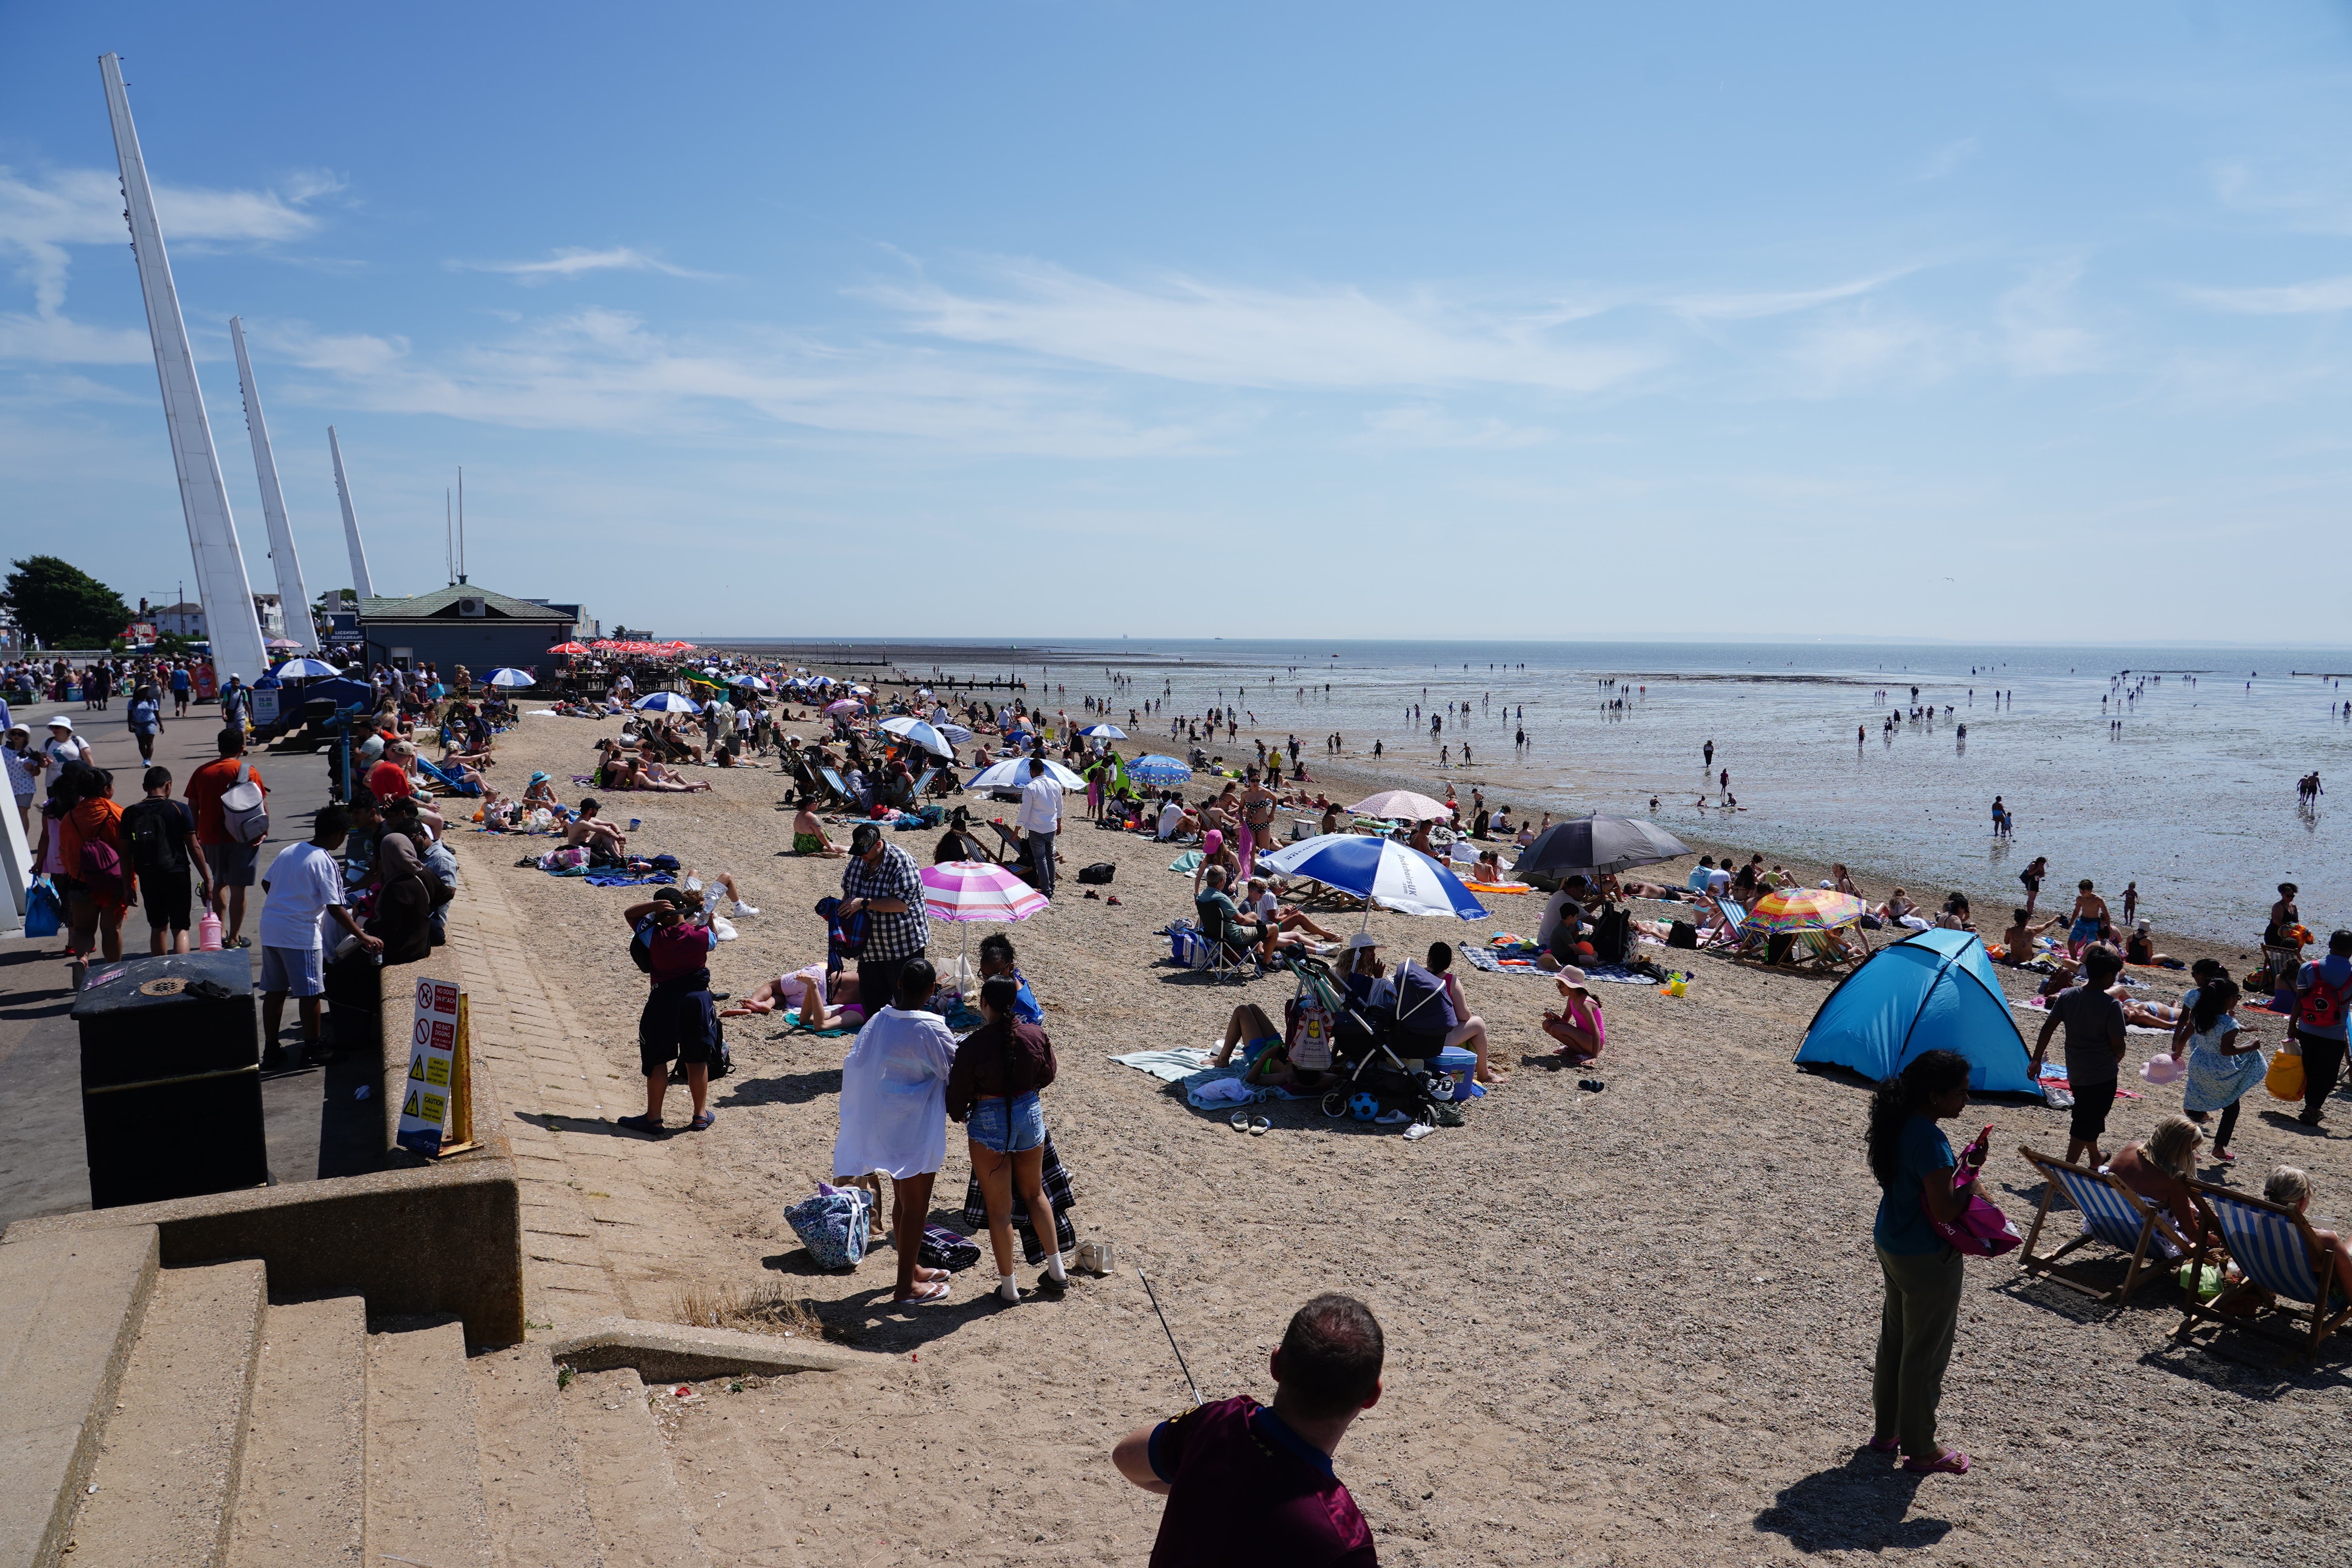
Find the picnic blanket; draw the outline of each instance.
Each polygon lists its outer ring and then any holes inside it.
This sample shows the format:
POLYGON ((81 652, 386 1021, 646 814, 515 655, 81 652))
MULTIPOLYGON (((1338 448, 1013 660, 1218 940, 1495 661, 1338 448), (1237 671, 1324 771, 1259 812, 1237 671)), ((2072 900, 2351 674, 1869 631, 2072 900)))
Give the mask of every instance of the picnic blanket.
POLYGON ((677 879, 667 871, 632 872, 607 868, 582 873, 582 879, 590 885, 602 888, 625 887, 656 884, 674 884, 677 879))
POLYGON ((803 1035, 827 1038, 856 1034, 859 1026, 843 1026, 821 1029, 814 1029, 802 1023, 795 1021, 784 1029, 770 1036, 770 1039, 782 1038, 793 1035, 803 1035))
POLYGON ((1214 1053, 1210 1050, 1190 1047, 1175 1047, 1168 1049, 1110 1056, 1110 1061, 1140 1070, 1167 1082, 1180 1082, 1208 1067, 1214 1053))
MULTIPOLYGON (((1552 973, 1538 967, 1530 957, 1517 956, 1522 952, 1530 954, 1540 950, 1529 946, 1498 949, 1482 945, 1462 944, 1459 949, 1474 966, 1484 972, 1549 978, 1552 973)), ((1617 984, 1655 984, 1657 977, 1622 965, 1580 965, 1589 981, 1617 984)))

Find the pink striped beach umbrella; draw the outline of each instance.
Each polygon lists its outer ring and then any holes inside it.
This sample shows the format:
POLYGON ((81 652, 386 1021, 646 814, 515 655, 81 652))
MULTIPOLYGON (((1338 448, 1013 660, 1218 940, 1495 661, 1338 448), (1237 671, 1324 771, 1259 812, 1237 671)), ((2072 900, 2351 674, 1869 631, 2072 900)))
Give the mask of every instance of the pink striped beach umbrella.
MULTIPOLYGON (((1000 866, 985 861, 955 861, 934 866, 920 870, 926 913, 930 919, 959 922, 987 921, 1016 921, 1027 919, 1049 906, 1047 898, 1000 866)), ((970 946, 967 931, 963 946, 970 946)))

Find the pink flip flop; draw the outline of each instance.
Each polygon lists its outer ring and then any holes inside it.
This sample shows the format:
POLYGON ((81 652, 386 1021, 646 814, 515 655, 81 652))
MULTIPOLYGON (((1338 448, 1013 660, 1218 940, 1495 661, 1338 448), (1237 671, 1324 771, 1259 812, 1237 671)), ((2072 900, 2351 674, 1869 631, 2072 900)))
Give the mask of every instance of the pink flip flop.
POLYGON ((1905 1471, 1920 1474, 1948 1473, 1954 1475, 1964 1475, 1969 1470, 1971 1463, 1969 1456, 1957 1449, 1948 1450, 1932 1462, 1923 1464, 1915 1458, 1906 1459, 1899 1468, 1905 1471))

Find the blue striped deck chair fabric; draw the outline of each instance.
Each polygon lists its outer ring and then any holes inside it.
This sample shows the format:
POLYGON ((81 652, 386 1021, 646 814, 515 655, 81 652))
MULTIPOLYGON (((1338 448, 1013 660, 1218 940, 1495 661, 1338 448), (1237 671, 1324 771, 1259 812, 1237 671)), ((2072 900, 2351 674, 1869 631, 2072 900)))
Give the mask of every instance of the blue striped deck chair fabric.
MULTIPOLYGON (((2326 1336, 2352 1318, 2352 1307, 2330 1273, 2324 1276, 2315 1258, 2319 1250, 2307 1220, 2293 1209, 2235 1189, 2192 1182, 2206 1228, 2216 1232, 2229 1257, 2247 1280, 2271 1293, 2281 1314, 2309 1331, 2295 1341, 2303 1354, 2314 1355, 2326 1336)), ((2252 1319, 2227 1317, 2190 1298, 2179 1333, 2185 1335, 2199 1317, 2263 1331, 2252 1319)))
POLYGON ((417 761, 419 771, 429 779, 462 796, 475 796, 481 794, 481 786, 476 784, 460 782, 426 759, 419 757, 417 761))
POLYGON ((2045 1180, 2044 1193, 2019 1258, 2020 1269, 2094 1297, 2121 1305, 2137 1286, 2158 1270, 2149 1267, 2150 1251, 2184 1257, 2195 1249, 2162 1212, 2115 1177, 2021 1146, 2020 1153, 2045 1180), (2095 1241, 2128 1255, 2130 1261, 2122 1283, 2112 1288, 2084 1279, 2058 1263, 2061 1258, 2095 1241), (2081 1214, 2080 1235, 2053 1252, 2037 1257, 2035 1247, 2054 1201, 2063 1193, 2081 1214))

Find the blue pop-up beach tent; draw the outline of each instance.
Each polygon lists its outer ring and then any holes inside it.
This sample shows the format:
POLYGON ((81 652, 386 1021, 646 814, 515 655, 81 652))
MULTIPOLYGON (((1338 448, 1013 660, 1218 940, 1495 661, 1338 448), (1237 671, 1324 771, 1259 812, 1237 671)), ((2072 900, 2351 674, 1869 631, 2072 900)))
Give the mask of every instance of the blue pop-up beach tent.
POLYGON ((2027 1051, 1981 941, 1974 932, 1937 929, 1916 932, 1879 951, 1843 981, 1821 1005, 1794 1059, 1798 1064, 1847 1067, 1875 1081, 1893 1076, 1920 1053, 1938 1048, 1958 1052, 1971 1063, 1970 1089, 1979 1091, 2037 1093, 2027 1051))

